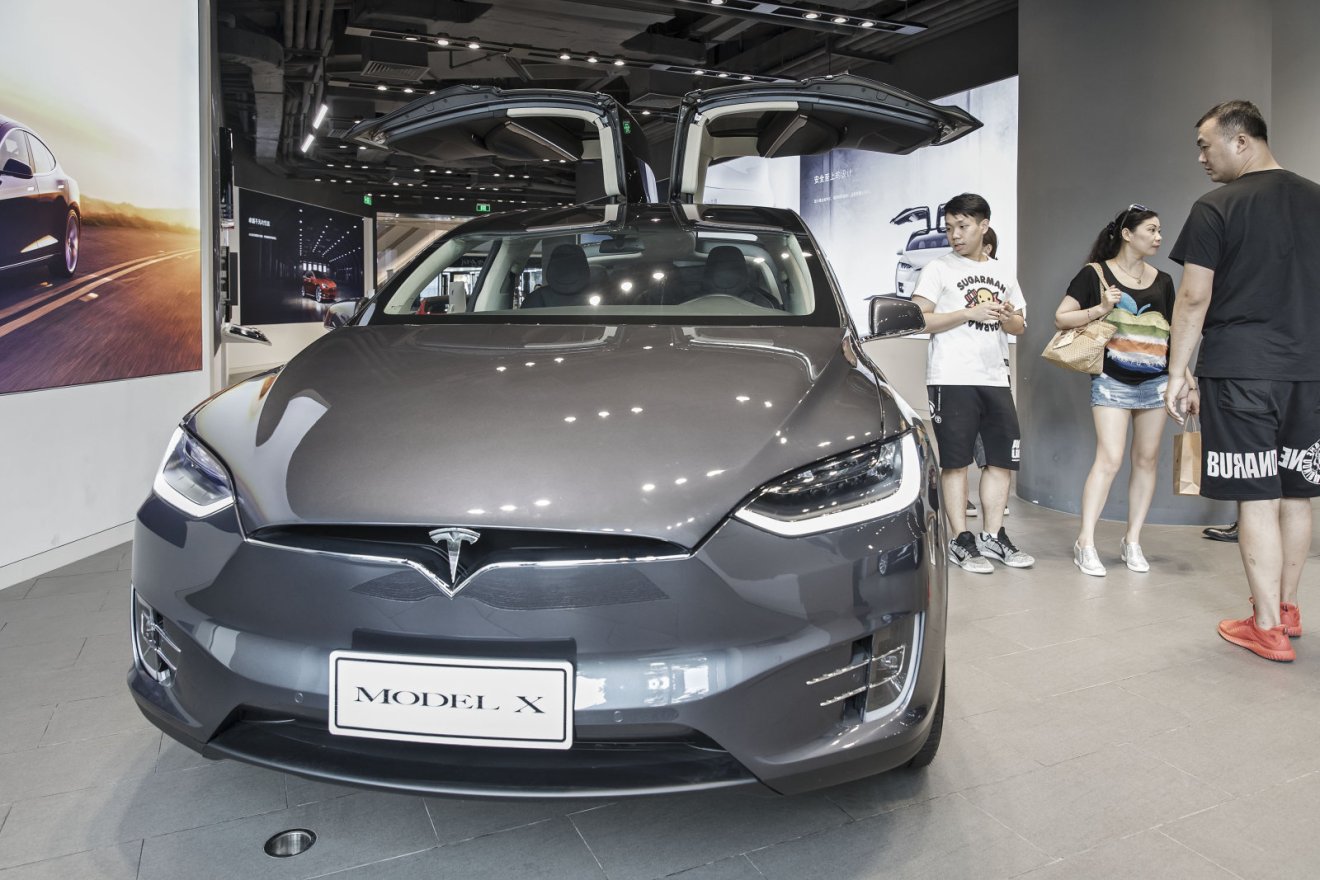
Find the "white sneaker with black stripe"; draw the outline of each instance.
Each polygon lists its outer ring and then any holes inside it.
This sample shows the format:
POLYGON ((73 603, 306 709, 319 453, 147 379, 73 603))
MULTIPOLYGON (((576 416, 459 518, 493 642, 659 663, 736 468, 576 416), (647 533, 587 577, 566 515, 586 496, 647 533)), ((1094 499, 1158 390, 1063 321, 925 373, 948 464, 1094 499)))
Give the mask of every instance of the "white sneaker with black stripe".
POLYGON ((1028 568, 1034 565, 1035 558, 1019 550, 1007 535, 1006 530, 1001 526, 997 537, 986 532, 981 532, 977 542, 982 554, 986 557, 998 560, 1009 567, 1018 568, 1028 568))
POLYGON ((980 553, 975 536, 970 531, 965 531, 950 541, 948 553, 949 561, 967 571, 975 573, 993 573, 993 565, 980 553))

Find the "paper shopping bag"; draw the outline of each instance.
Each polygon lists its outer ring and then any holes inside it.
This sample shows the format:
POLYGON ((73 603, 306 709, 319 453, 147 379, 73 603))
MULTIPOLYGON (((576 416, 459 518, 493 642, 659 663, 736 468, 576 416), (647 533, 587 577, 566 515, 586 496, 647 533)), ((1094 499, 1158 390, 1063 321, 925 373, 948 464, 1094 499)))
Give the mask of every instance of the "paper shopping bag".
POLYGON ((1185 430, 1173 436, 1173 492, 1177 495, 1199 495, 1201 480, 1201 434, 1195 418, 1189 416, 1184 426, 1185 430))

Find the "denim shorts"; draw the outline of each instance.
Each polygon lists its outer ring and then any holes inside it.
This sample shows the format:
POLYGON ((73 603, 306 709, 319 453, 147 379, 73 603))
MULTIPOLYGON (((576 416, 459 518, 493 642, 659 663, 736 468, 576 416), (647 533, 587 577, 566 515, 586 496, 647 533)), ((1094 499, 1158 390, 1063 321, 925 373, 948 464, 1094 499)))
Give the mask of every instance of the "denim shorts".
POLYGON ((1091 378, 1091 406, 1096 407, 1107 407, 1134 410, 1139 410, 1160 408, 1164 406, 1163 394, 1167 387, 1168 381, 1168 374, 1162 374, 1136 385, 1131 385, 1102 374, 1091 378))

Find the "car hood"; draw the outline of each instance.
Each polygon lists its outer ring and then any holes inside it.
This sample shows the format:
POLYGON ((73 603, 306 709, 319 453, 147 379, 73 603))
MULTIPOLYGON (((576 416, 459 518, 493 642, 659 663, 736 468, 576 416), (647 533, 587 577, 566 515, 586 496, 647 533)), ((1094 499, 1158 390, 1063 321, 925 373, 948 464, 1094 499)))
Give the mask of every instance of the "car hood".
POLYGON ((235 481, 240 512, 247 529, 295 523, 420 525, 633 533, 693 547, 759 486, 793 469, 905 430, 908 423, 848 332, 838 328, 477 325, 348 327, 326 335, 277 374, 256 377, 219 394, 190 417, 190 427, 226 464, 235 481))

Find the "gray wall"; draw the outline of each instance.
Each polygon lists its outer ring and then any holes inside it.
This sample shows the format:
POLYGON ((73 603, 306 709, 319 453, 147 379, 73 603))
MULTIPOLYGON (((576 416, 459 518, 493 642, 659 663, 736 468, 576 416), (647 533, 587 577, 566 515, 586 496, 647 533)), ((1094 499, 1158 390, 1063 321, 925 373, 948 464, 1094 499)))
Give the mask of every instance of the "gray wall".
MULTIPOLYGON (((1076 512, 1095 448, 1086 377, 1053 367, 1036 356, 1054 331, 1050 317, 1101 226, 1133 201, 1160 211, 1166 252, 1171 248, 1192 203, 1212 186, 1196 162, 1194 123, 1205 110, 1222 100, 1241 97, 1256 102, 1265 114, 1282 163, 1315 178, 1320 127, 1314 97, 1320 90, 1320 18, 1313 0, 1164 0, 1158 3, 1116 0, 1100 5, 1072 0, 1022 0, 1019 9, 1020 87, 1019 261, 1021 282, 1035 318, 1027 332, 1019 362, 1019 406, 1024 438, 1023 463, 1017 486, 1020 496, 1058 510, 1076 512)), ((1234 519, 1233 506, 1170 494, 1171 427, 1166 433, 1151 523, 1201 523, 1234 519)), ((1127 467, 1119 476, 1103 514, 1106 519, 1125 519, 1127 467)), ((1179 280, 1179 267, 1161 256, 1153 262, 1179 280)))

